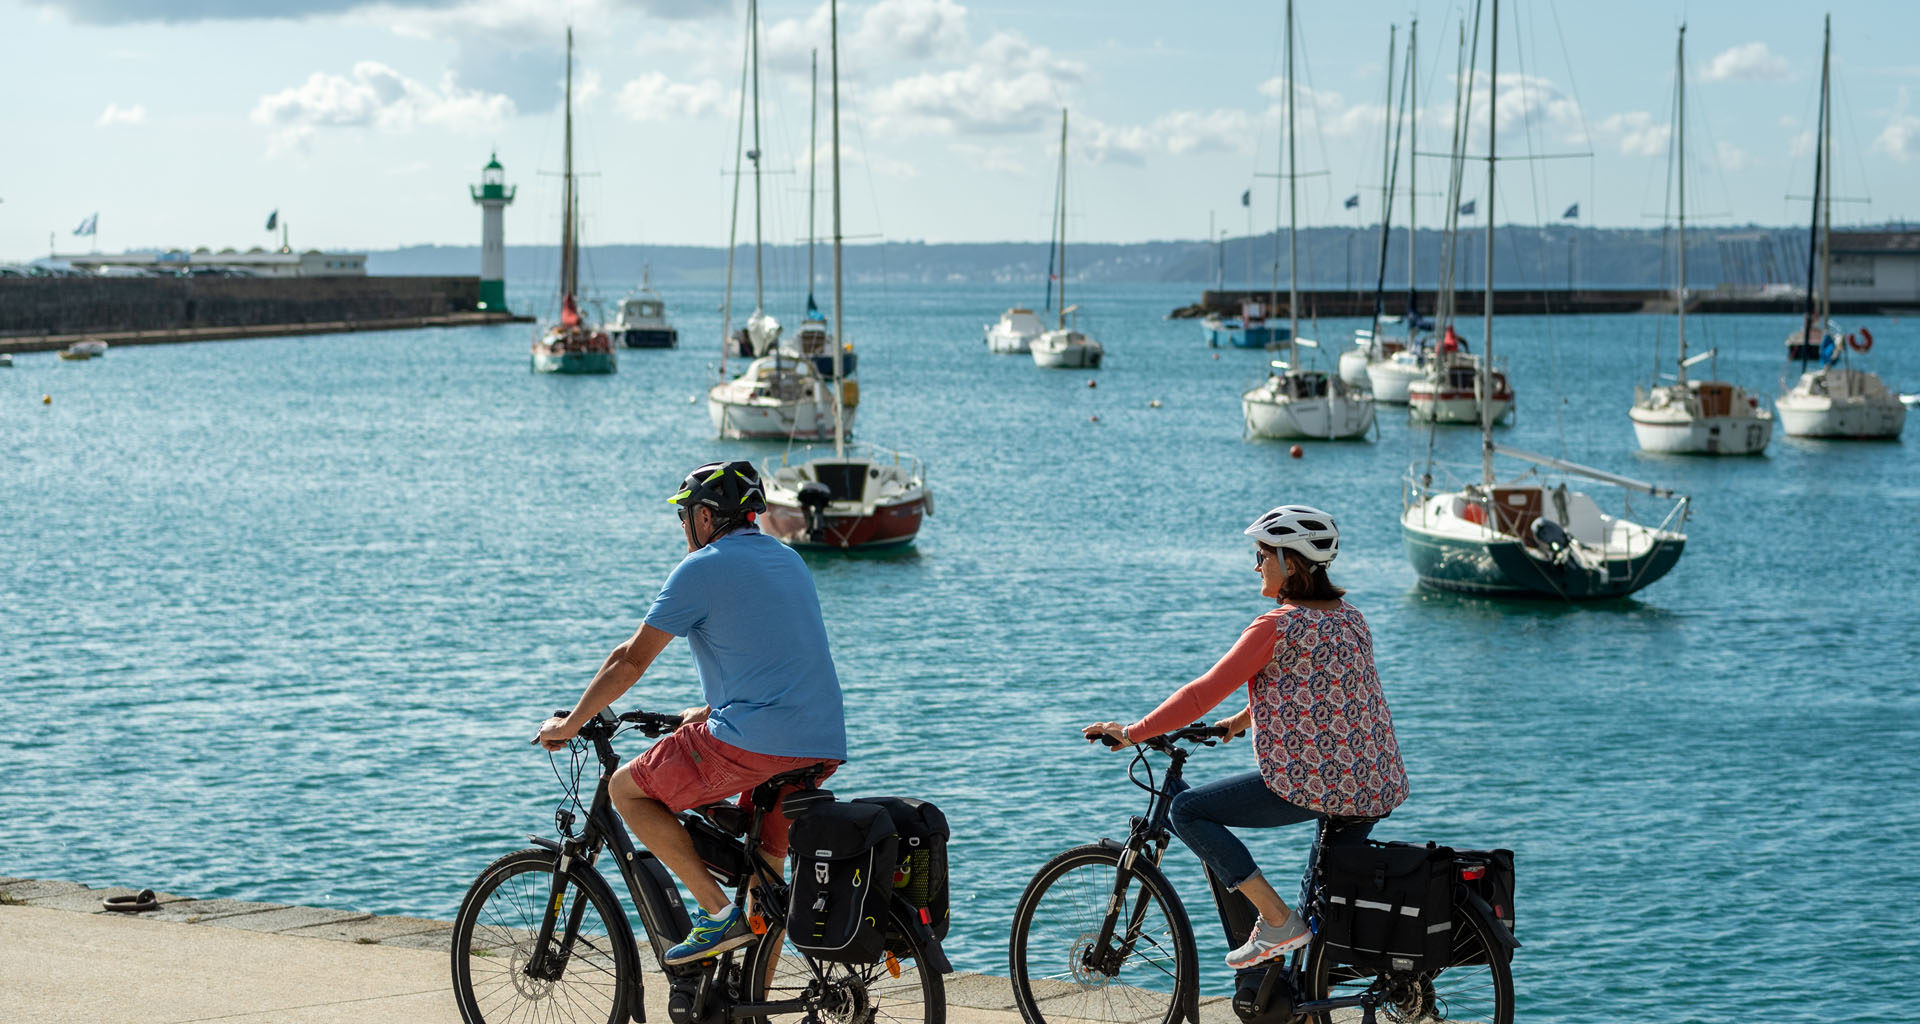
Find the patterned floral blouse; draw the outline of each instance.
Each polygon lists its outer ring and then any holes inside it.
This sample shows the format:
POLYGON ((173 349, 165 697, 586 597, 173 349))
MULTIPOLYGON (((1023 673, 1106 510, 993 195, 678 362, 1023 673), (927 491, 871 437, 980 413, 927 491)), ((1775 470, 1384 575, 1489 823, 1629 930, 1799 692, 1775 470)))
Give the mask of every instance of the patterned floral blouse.
POLYGON ((1408 782, 1374 663, 1371 635, 1359 610, 1344 601, 1327 611, 1286 604, 1257 618, 1213 668, 1175 693, 1141 721, 1128 727, 1128 735, 1137 741, 1177 729, 1201 717, 1244 684, 1252 714, 1254 747, 1262 777, 1270 790, 1296 806, 1335 816, 1382 816, 1406 800, 1408 782))

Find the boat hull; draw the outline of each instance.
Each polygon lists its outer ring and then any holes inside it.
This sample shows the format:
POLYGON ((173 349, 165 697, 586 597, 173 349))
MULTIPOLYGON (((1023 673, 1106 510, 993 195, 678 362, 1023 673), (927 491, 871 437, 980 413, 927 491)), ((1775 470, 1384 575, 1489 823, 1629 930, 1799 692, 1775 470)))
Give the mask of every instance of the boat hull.
MULTIPOLYGON (((765 440, 832 440, 834 429, 832 403, 807 401, 784 403, 756 402, 745 404, 724 401, 710 396, 708 404, 710 420, 719 436, 724 439, 765 440)), ((853 428, 854 410, 846 407, 843 412, 845 430, 850 434, 853 428)))
POLYGON ((531 368, 533 372, 575 375, 615 374, 617 367, 616 356, 611 352, 570 352, 559 353, 536 351, 531 356, 531 368))
POLYGON ((645 328, 633 327, 616 330, 618 337, 622 345, 627 348, 658 349, 677 347, 677 328, 645 328))
POLYGON ((1405 405, 1409 403, 1410 390, 1413 384, 1426 376, 1425 368, 1416 363, 1409 364, 1388 360, 1369 363, 1366 369, 1366 379, 1369 384, 1375 402, 1388 404, 1405 405))
POLYGON ((824 528, 817 538, 809 533, 806 512, 800 506, 770 500, 760 523, 763 531, 795 548, 830 550, 881 549, 911 544, 916 537, 926 513, 926 499, 921 495, 895 504, 880 504, 868 515, 824 515, 824 528))
POLYGON ((1278 401, 1259 396, 1260 389, 1243 397, 1243 414, 1248 435, 1259 438, 1288 439, 1363 439, 1375 421, 1372 401, 1352 396, 1313 397, 1278 401))
POLYGON ((1069 341, 1061 341, 1054 336, 1064 332, 1050 332, 1034 342, 1029 351, 1036 365, 1045 368, 1098 368, 1102 362, 1104 351, 1100 343, 1090 338, 1081 338, 1069 341))
POLYGON ((1427 531, 1403 522, 1403 537, 1409 559, 1422 585, 1437 590, 1501 598, 1550 599, 1577 601, 1624 597, 1662 578, 1680 558, 1686 541, 1682 538, 1659 539, 1641 556, 1611 560, 1602 568, 1590 569, 1568 560, 1557 563, 1526 548, 1518 540, 1490 534, 1487 540, 1473 540, 1427 531))
MULTIPOLYGON (((1473 391, 1428 390, 1410 386, 1407 398, 1413 418, 1420 421, 1447 424, 1478 424, 1480 420, 1480 402, 1473 391)), ((1512 409, 1512 397, 1496 394, 1492 400, 1491 422, 1500 422, 1512 409)))
POLYGON ((989 352, 995 354, 1028 354, 1033 336, 1009 330, 1000 330, 997 325, 986 332, 986 341, 989 352))
POLYGON ((1819 398, 1791 402, 1784 398, 1775 404, 1785 434, 1794 437, 1841 439, 1891 439, 1899 437, 1904 427, 1906 407, 1897 397, 1887 397, 1854 402, 1843 399, 1819 398))
POLYGON ((1338 366, 1338 372, 1341 379, 1351 386, 1360 387, 1370 387, 1371 380, 1368 370, 1369 354, 1366 349, 1356 347, 1341 353, 1338 366))
POLYGON ((1644 451, 1675 454, 1748 455, 1762 453, 1770 441, 1773 424, 1771 417, 1662 417, 1636 406, 1629 415, 1639 444, 1644 451))

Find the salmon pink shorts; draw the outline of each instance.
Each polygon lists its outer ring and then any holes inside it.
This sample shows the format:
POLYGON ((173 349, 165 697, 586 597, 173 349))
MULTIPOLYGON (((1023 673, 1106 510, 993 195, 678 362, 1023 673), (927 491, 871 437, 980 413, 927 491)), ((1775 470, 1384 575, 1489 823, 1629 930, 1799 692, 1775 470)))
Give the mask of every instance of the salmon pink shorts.
MULTIPOLYGON (((641 791, 675 814, 696 807, 737 799, 739 805, 748 809, 752 789, 774 776, 818 764, 827 765, 823 779, 833 772, 840 762, 752 753, 714 738, 703 721, 677 730, 660 740, 626 767, 633 781, 641 791)), ((762 818, 761 849, 772 857, 785 858, 791 821, 776 810, 762 818)), ((801 787, 793 786, 783 791, 782 796, 801 787)))

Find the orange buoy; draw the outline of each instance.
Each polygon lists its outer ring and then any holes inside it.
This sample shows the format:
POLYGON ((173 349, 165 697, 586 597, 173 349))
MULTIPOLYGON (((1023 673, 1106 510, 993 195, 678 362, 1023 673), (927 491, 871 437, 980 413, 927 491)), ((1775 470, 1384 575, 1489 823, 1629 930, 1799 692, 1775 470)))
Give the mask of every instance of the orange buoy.
POLYGON ((42 399, 42 405, 51 405, 51 396, 48 394, 43 394, 42 399))
POLYGON ((1299 459, 1303 457, 1304 451, 1301 445, 1295 444, 1289 449, 1289 453, 1292 458, 1299 459))

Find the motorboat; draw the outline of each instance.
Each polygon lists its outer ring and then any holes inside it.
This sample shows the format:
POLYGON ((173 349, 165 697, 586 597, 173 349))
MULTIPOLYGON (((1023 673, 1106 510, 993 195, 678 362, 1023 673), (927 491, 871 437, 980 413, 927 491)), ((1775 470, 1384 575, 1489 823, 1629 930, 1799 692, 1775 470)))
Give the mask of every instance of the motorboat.
POLYGON ((643 281, 639 289, 622 300, 613 321, 607 327, 608 333, 627 348, 672 348, 677 346, 677 329, 667 320, 664 299, 651 287, 649 271, 643 270, 643 281))
MULTIPOLYGON (((751 361, 743 373, 713 386, 709 391, 708 410, 712 424, 720 437, 730 439, 781 439, 824 440, 833 437, 835 401, 832 387, 815 371, 810 361, 797 359, 778 351, 751 361)), ((851 430, 852 409, 844 412, 847 430, 851 430)))
POLYGON ((1033 310, 1023 307, 1014 307, 1004 312, 996 323, 986 327, 984 331, 985 341, 990 352, 997 354, 1028 354, 1033 340, 1046 331, 1043 323, 1033 310))
POLYGON ((1282 326, 1268 318, 1266 304, 1250 300, 1242 302, 1238 315, 1228 316, 1211 313, 1202 318, 1202 328, 1210 348, 1229 347, 1252 349, 1266 349, 1284 343, 1290 336, 1288 327, 1282 326))
POLYGON ((1513 411, 1514 395, 1506 374, 1499 367, 1485 368, 1484 358, 1467 352, 1461 340, 1449 328, 1446 338, 1428 360, 1426 374, 1408 385, 1407 397, 1413 419, 1423 422, 1449 424, 1497 423, 1513 411))

